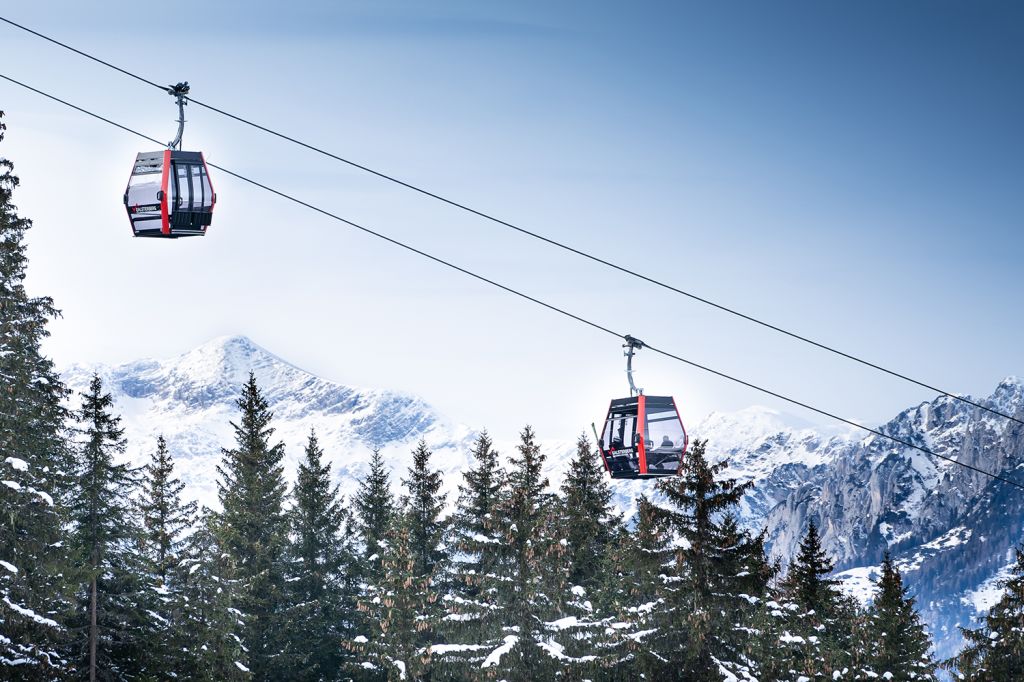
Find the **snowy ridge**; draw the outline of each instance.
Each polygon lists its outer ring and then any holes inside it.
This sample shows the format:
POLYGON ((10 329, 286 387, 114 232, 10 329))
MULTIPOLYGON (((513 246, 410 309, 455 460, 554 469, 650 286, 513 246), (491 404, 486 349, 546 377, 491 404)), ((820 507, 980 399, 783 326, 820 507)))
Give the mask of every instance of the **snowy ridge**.
POLYGON ((158 434, 164 434, 177 463, 179 474, 188 487, 187 493, 207 506, 216 507, 216 466, 221 456, 221 448, 234 445, 231 423, 238 416, 235 403, 252 369, 274 414, 275 437, 286 444, 285 472, 292 476, 310 431, 314 427, 345 493, 354 489, 354 479, 363 474, 372 448, 380 447, 385 457, 399 471, 405 471, 408 446, 423 437, 436 453, 435 463, 454 479, 465 465, 468 446, 474 435, 468 428, 450 424, 418 398, 395 392, 350 387, 323 380, 281 359, 241 335, 215 339, 183 355, 166 360, 141 360, 114 367, 75 365, 63 374, 67 384, 78 392, 84 389, 94 371, 99 374, 112 394, 126 430, 131 461, 137 465, 145 462, 158 434))

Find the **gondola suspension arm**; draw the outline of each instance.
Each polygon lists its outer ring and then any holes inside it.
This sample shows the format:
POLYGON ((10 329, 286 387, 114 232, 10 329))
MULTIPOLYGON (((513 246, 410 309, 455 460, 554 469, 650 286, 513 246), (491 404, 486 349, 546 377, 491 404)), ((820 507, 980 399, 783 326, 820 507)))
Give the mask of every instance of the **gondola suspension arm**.
POLYGON ((178 128, 176 137, 167 145, 168 149, 175 150, 180 150, 185 121, 184 116, 184 107, 187 102, 187 96, 190 91, 188 81, 178 83, 177 85, 167 88, 167 93, 175 97, 179 111, 178 128))
POLYGON ((624 338, 626 342, 623 346, 625 349, 624 354, 627 359, 626 371, 629 385, 632 396, 642 395, 644 389, 636 387, 633 377, 632 361, 635 351, 644 347, 644 343, 638 339, 627 334, 624 338))

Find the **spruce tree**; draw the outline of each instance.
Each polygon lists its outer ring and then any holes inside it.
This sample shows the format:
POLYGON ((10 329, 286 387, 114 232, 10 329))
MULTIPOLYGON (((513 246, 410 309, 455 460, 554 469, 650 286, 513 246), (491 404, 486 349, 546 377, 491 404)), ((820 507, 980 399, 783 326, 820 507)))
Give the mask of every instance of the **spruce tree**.
POLYGON ((877 585, 877 593, 867 613, 867 620, 869 641, 866 653, 866 662, 869 669, 882 678, 900 682, 934 679, 933 671, 936 667, 929 654, 931 643, 915 607, 915 599, 908 596, 898 569, 886 551, 882 565, 882 572, 877 585))
POLYGON ((543 595, 540 591, 542 562, 547 550, 542 541, 541 533, 551 500, 545 493, 548 483, 542 472, 545 459, 531 427, 526 426, 520 435, 520 443, 511 459, 508 480, 508 492, 501 509, 506 525, 504 529, 504 541, 509 551, 511 579, 503 588, 503 596, 506 626, 513 626, 517 634, 513 647, 495 665, 502 675, 513 682, 549 676, 550 669, 535 643, 541 634, 539 623, 544 620, 543 595))
POLYGON ((813 519, 809 521, 806 533, 800 544, 798 555, 790 567, 785 583, 792 597, 800 603, 805 609, 823 612, 831 608, 839 597, 838 581, 827 577, 832 573, 834 565, 823 548, 816 524, 813 519))
POLYGON ((374 679, 385 679, 390 682, 427 680, 431 678, 431 644, 428 634, 434 626, 434 606, 437 602, 438 595, 428 575, 417 574, 417 557, 412 545, 408 516, 399 519, 394 526, 391 539, 386 543, 381 560, 381 571, 358 605, 369 631, 367 635, 359 635, 348 645, 361 661, 361 669, 374 671, 374 679))
POLYGON ((605 647, 608 653, 609 679, 626 680, 657 674, 663 662, 662 657, 647 639, 658 630, 649 626, 656 614, 666 603, 666 593, 677 588, 665 580, 667 569, 673 565, 674 557, 671 539, 659 509, 645 495, 638 498, 635 532, 620 534, 618 544, 610 551, 610 565, 599 597, 604 611, 614 616, 616 622, 627 624, 626 628, 610 629, 611 640, 605 647))
POLYGON ((960 674, 961 678, 975 682, 992 682, 1017 679, 1024 668, 1024 545, 1015 549, 1015 562, 1010 577, 1002 584, 1004 592, 1000 600, 990 609, 980 629, 960 629, 968 644, 959 655, 944 664, 960 674))
POLYGON ((568 580, 570 584, 592 590, 601 582, 600 571, 603 563, 597 559, 603 556, 620 522, 612 507, 612 491, 605 477, 603 466, 585 434, 578 438, 576 454, 569 467, 561 487, 561 498, 563 535, 567 542, 568 580))
MULTIPOLYGON (((771 571, 763 552, 763 537, 755 538, 738 528, 733 515, 751 484, 721 477, 728 465, 724 462, 712 466, 705 457, 706 441, 695 441, 683 460, 679 475, 660 480, 655 488, 670 506, 652 506, 651 512, 669 535, 681 540, 672 550, 672 560, 661 570, 666 576, 655 589, 656 601, 647 608, 637 607, 636 628, 647 633, 639 645, 651 653, 639 656, 640 672, 658 679, 682 675, 684 679, 716 679, 724 668, 737 675, 749 673, 743 654, 751 644, 747 621, 751 617, 749 600, 758 598, 765 592, 771 571)), ((655 547, 655 556, 664 549, 655 547)))
POLYGON ((158 602, 154 611, 158 618, 158 634, 149 651, 159 662, 160 669, 172 673, 182 668, 181 651, 186 634, 183 629, 184 597, 178 566, 184 554, 185 534, 192 529, 197 506, 196 502, 183 502, 180 496, 186 486, 174 476, 174 463, 163 436, 159 436, 149 462, 143 469, 142 489, 139 502, 144 528, 145 551, 150 570, 156 578, 158 602))
POLYGON ((237 404, 241 414, 240 422, 232 423, 235 433, 236 447, 223 450, 219 473, 218 490, 222 508, 216 528, 220 547, 230 556, 235 607, 241 612, 241 638, 246 660, 239 662, 251 671, 253 680, 276 680, 288 676, 292 652, 286 649, 287 633, 284 627, 284 615, 287 606, 285 553, 288 528, 283 506, 286 491, 282 465, 285 447, 280 443, 270 445, 274 430, 270 425, 273 415, 257 384, 254 374, 250 373, 237 404))
POLYGON ((664 535, 660 533, 650 501, 645 495, 641 494, 637 499, 632 532, 625 523, 617 527, 602 555, 594 558, 603 565, 598 575, 602 578, 592 591, 597 610, 617 617, 621 620, 629 607, 654 598, 657 585, 656 577, 669 558, 664 535))
MULTIPOLYGON (((464 599, 472 601, 481 596, 479 580, 496 566, 501 556, 500 548, 501 542, 497 534, 499 509, 502 499, 502 488, 505 473, 500 463, 500 459, 487 432, 483 430, 475 441, 470 468, 463 473, 463 483, 459 485, 459 496, 452 519, 452 540, 455 550, 452 573, 457 593, 464 599)), ((458 614, 464 613, 460 607, 455 607, 458 614)))
POLYGON ((235 606, 234 595, 236 584, 229 555, 222 550, 217 538, 217 516, 208 509, 204 508, 194 531, 186 540, 185 554, 176 570, 183 595, 182 631, 184 635, 182 645, 184 660, 177 678, 205 682, 229 682, 249 679, 249 672, 245 667, 241 636, 244 625, 235 606))
POLYGON ((71 509, 73 526, 72 551, 81 569, 82 584, 75 630, 83 633, 73 651, 78 667, 91 679, 128 679, 154 672, 149 647, 155 628, 151 617, 154 585, 148 578, 148 572, 141 550, 143 534, 137 512, 130 499, 137 484, 134 473, 126 464, 115 462, 127 448, 119 418, 111 414, 112 396, 104 392, 101 377, 94 375, 77 416, 82 440, 80 444, 71 509))
POLYGON ((420 440, 413 452, 413 461, 408 471, 408 477, 402 481, 407 493, 406 502, 403 506, 403 522, 408 536, 408 550, 412 559, 412 577, 414 583, 430 594, 429 598, 421 602, 417 614, 415 642, 421 650, 427 651, 431 645, 439 642, 439 628, 443 605, 437 598, 447 571, 450 557, 448 542, 449 525, 447 519, 442 518, 446 502, 446 495, 440 492, 442 483, 441 472, 430 468, 431 452, 424 441, 420 440))
POLYGON ((353 500, 357 526, 362 540, 365 560, 364 568, 369 575, 376 575, 379 571, 379 562, 390 533, 395 515, 395 502, 390 483, 390 476, 379 450, 375 448, 372 454, 369 471, 365 477, 359 481, 357 491, 353 500))
POLYGON ((355 561, 354 548, 347 532, 351 527, 351 515, 344 506, 337 485, 331 485, 331 466, 323 461, 323 453, 315 433, 310 432, 303 460, 300 464, 293 493, 294 505, 289 512, 291 539, 289 547, 292 612, 290 630, 295 639, 291 647, 295 652, 296 666, 290 677, 296 680, 320 680, 335 679, 344 662, 342 643, 352 638, 353 614, 355 607, 356 586, 352 573, 355 561))
POLYGON ((838 581, 829 577, 834 565, 823 548, 816 524, 812 518, 795 559, 783 581, 780 597, 785 603, 783 615, 775 620, 776 634, 780 647, 775 658, 778 665, 787 670, 795 670, 806 676, 831 676, 854 665, 858 657, 854 639, 858 618, 858 608, 853 599, 842 594, 838 588, 838 581))
MULTIPOLYGON (((19 182, 11 162, 0 156, 0 378, 0 477, 5 481, 0 490, 0 570, 0 679, 52 679, 68 673, 68 665, 61 652, 69 634, 62 625, 72 600, 67 542, 62 542, 66 513, 65 503, 71 491, 71 462, 65 425, 68 414, 62 403, 68 394, 50 360, 41 351, 41 342, 49 335, 47 324, 58 315, 51 298, 29 296, 24 286, 28 263, 24 239, 32 221, 18 216, 12 195, 19 182)), ((0 119, 0 142, 6 127, 0 119)))
POLYGON ((414 570, 416 575, 425 577, 434 575, 445 568, 447 554, 445 542, 448 524, 441 518, 445 507, 446 495, 440 492, 443 478, 440 471, 430 469, 431 452, 424 441, 420 440, 413 452, 413 463, 408 472, 408 478, 402 481, 408 494, 404 508, 409 535, 410 548, 415 562, 414 570))
POLYGON ((140 506, 142 512, 148 553, 154 569, 162 584, 166 585, 170 576, 179 562, 185 535, 193 526, 198 503, 182 501, 181 495, 186 485, 174 476, 174 461, 167 448, 166 439, 161 435, 157 437, 156 447, 143 471, 143 485, 140 506))
POLYGON ((445 612, 443 633, 447 641, 461 643, 454 646, 438 647, 436 653, 441 662, 435 673, 435 678, 459 680, 472 679, 489 650, 484 643, 500 637, 503 615, 498 606, 497 590, 493 589, 490 576, 504 574, 504 563, 507 557, 501 535, 502 524, 500 507, 502 501, 504 474, 499 457, 487 432, 483 430, 474 443, 470 467, 463 474, 451 528, 453 550, 448 589, 442 598, 445 612))
MULTIPOLYGON (((448 631, 448 642, 432 651, 445 660, 439 671, 451 679, 469 680, 504 679, 513 682, 553 678, 560 670, 553 653, 559 647, 546 624, 556 613, 554 596, 545 592, 552 551, 558 543, 553 534, 554 507, 542 470, 545 458, 531 428, 527 426, 523 431, 495 505, 490 519, 480 526, 480 534, 468 536, 472 543, 464 546, 473 551, 460 559, 457 575, 467 578, 468 596, 461 587, 449 595, 447 621, 459 624, 448 631), (478 574, 468 573, 475 560, 487 560, 487 570, 478 574)), ((478 460, 475 474, 460 500, 464 512, 475 507, 475 500, 494 499, 481 467, 490 466, 495 473, 489 439, 477 443, 478 460)), ((466 538, 470 527, 464 519, 457 521, 456 538, 466 538)))
POLYGON ((548 482, 542 473, 545 459, 531 427, 526 426, 521 433, 516 452, 510 459, 506 490, 499 507, 502 542, 506 553, 505 574, 489 577, 487 588, 495 590, 503 620, 502 631, 490 641, 491 652, 482 664, 488 674, 497 674, 511 682, 551 678, 559 667, 540 645, 550 639, 550 634, 543 624, 554 615, 550 595, 544 592, 546 562, 556 540, 550 535, 553 506, 551 495, 547 492, 548 482))

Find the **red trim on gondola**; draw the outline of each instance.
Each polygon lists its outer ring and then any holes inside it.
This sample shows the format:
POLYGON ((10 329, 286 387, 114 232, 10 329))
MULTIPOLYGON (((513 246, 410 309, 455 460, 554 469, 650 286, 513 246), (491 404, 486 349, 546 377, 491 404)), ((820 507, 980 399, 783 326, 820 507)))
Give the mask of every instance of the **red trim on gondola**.
POLYGON ((638 447, 639 457, 639 474, 644 476, 648 474, 645 446, 645 430, 646 420, 645 397, 642 393, 638 398, 637 423, 637 433, 639 437, 638 447))
POLYGON ((166 235, 170 234, 169 215, 169 211, 168 204, 169 200, 168 185, 169 173, 171 162, 171 150, 165 150, 163 158, 161 186, 162 197, 161 204, 161 232, 166 235))

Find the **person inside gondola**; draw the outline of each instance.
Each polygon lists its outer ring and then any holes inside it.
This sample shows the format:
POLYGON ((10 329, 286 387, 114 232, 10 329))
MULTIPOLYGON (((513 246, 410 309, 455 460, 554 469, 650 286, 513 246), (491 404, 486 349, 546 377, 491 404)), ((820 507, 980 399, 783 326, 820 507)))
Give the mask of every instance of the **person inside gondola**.
POLYGON ((667 448, 674 447, 674 443, 668 435, 664 435, 662 442, 660 447, 667 448))

